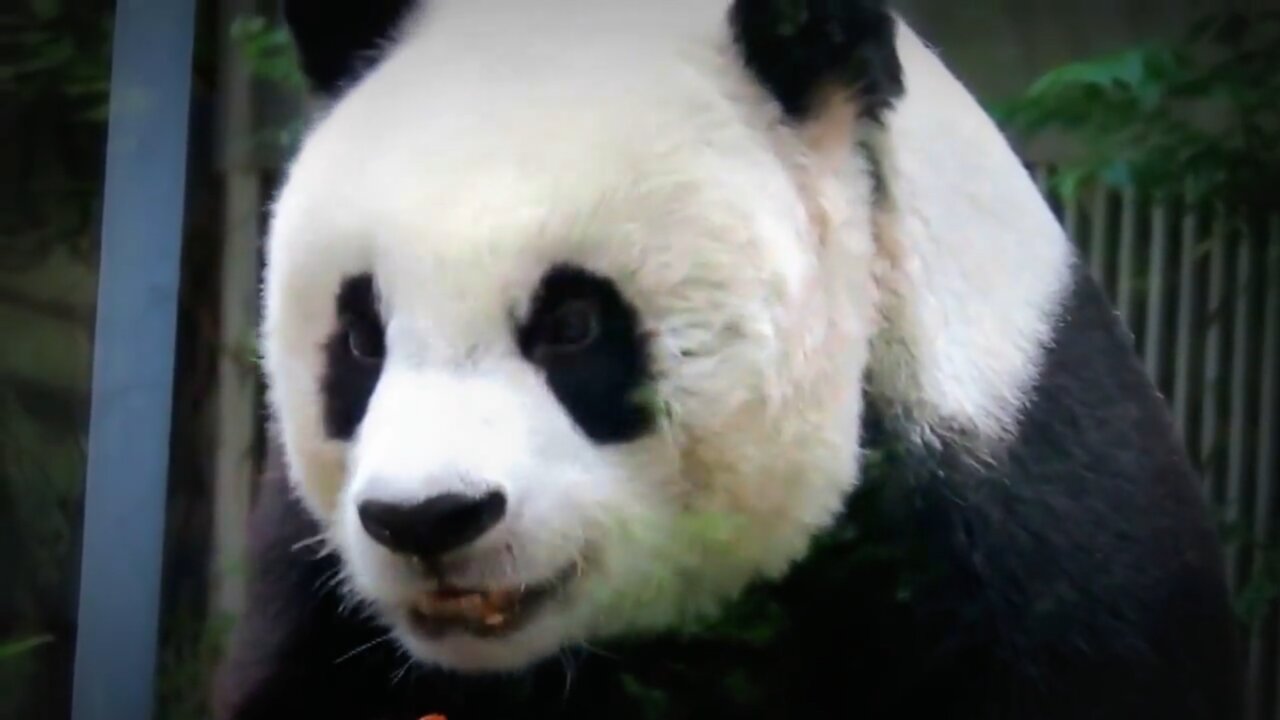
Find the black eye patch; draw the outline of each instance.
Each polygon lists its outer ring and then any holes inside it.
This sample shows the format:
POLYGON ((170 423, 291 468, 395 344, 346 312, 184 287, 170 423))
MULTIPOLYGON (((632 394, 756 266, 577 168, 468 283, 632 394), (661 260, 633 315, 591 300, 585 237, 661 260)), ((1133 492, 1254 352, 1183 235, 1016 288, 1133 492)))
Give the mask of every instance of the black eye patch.
POLYGON ((585 434, 599 444, 620 443, 636 439, 650 431, 655 421, 653 410, 637 399, 650 379, 646 340, 641 335, 638 316, 612 281, 572 265, 559 265, 546 272, 533 298, 532 310, 516 331, 517 342, 524 357, 543 370, 550 389, 585 434))
POLYGON ((385 354, 385 328, 377 306, 376 288, 371 274, 350 276, 342 283, 335 299, 336 327, 324 345, 325 368, 321 381, 325 429, 329 437, 340 440, 351 440, 362 421, 381 372, 385 354))

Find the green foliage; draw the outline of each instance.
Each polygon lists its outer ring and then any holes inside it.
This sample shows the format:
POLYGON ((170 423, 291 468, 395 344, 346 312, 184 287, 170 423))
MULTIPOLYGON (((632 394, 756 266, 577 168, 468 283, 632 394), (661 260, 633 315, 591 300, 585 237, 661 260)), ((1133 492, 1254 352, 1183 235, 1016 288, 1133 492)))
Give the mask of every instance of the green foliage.
POLYGON ((717 639, 757 646, 767 646, 774 642, 786 628, 788 620, 785 610, 764 591, 753 588, 737 600, 705 620, 689 628, 687 635, 704 640, 717 639))
POLYGON ((232 617, 204 617, 198 603, 187 603, 175 610, 167 620, 166 636, 162 644, 157 680, 158 700, 157 716, 162 720, 203 720, 210 715, 209 702, 213 670, 222 652, 234 622, 232 617))
POLYGON ((244 16, 234 19, 230 29, 231 37, 257 77, 285 89, 296 91, 305 90, 305 83, 290 36, 284 27, 273 24, 262 16, 244 16))
POLYGON ((670 714, 671 701, 666 692, 659 688, 651 687, 640 679, 630 675, 624 675, 621 680, 624 693, 635 703, 641 717, 659 720, 670 714))
POLYGON ((0 435, 6 440, 0 447, 0 519, 4 524, 4 534, 12 540, 0 547, 0 567, 6 568, 7 581, 27 591, 16 595, 0 594, 4 608, 24 619, 41 617, 48 610, 40 599, 61 595, 68 565, 74 549, 74 534, 70 522, 80 501, 84 450, 80 440, 40 421, 18 401, 15 393, 0 388, 0 435))
POLYGON ((13 94, 18 101, 35 102, 50 95, 60 96, 79 105, 79 118, 96 122, 105 120, 109 85, 110 16, 91 12, 76 11, 63 7, 59 0, 29 0, 27 9, 0 15, 0 56, 14 59, 0 66, 0 94, 13 94))
POLYGON ((1277 609, 1277 601, 1280 601, 1280 549, 1274 545, 1261 545, 1254 548, 1256 556, 1253 572, 1248 583, 1235 595, 1235 610, 1242 623, 1250 629, 1259 628, 1264 620, 1277 609))
POLYGON ((0 619, 4 620, 7 637, 0 641, 0 717, 24 717, 46 700, 32 690, 44 686, 58 669, 59 655, 48 650, 67 650, 53 643, 70 641, 61 631, 62 621, 73 610, 68 606, 74 553, 74 524, 80 499, 83 447, 78 437, 53 419, 37 415, 38 408, 20 401, 18 393, 0 385, 0 567, 4 568, 4 581, 0 583, 0 619))
POLYGON ((1253 13, 1217 12, 1201 19, 1177 42, 1167 45, 1150 45, 1060 67, 1041 77, 1020 96, 993 109, 1007 130, 1026 139, 1056 133, 1077 144, 1080 155, 1064 166, 1056 179, 1059 191, 1069 195, 1078 191, 1082 184, 1099 181, 1115 187, 1132 186, 1157 194, 1190 191, 1196 199, 1239 209, 1266 207, 1280 179, 1280 25, 1280 12, 1253 13))
POLYGON ((102 165, 101 156, 108 102, 111 15, 96 2, 63 2, 30 0, 0 9, 0 105, 6 109, 6 127, 21 128, 22 142, 7 144, 5 163, 0 163, 0 236, 0 267, 20 271, 44 261, 52 249, 65 247, 80 257, 93 257, 94 214, 102 165))
POLYGON ((1233 550, 1241 549, 1252 559, 1252 570, 1246 583, 1236 591, 1234 602, 1235 613, 1242 625, 1251 630, 1259 628, 1269 615, 1280 609, 1280 546, 1273 542, 1258 540, 1261 536, 1253 523, 1225 510, 1220 510, 1217 519, 1217 530, 1225 546, 1233 550))
MULTIPOLYGON (((228 32, 235 46, 250 68, 254 77, 279 94, 286 96, 305 97, 307 85, 297 54, 287 29, 261 16, 247 15, 234 19, 228 32)), ((305 117, 296 117, 280 125, 263 128, 256 140, 269 148, 290 153, 298 144, 305 126, 305 117)))

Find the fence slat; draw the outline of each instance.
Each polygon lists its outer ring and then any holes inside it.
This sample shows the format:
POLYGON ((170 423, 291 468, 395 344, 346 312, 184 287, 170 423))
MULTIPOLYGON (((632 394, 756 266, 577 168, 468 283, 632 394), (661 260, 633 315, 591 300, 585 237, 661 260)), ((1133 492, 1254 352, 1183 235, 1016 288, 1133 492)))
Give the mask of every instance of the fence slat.
POLYGON ((1220 216, 1215 219, 1211 237, 1209 283, 1205 306, 1206 318, 1204 329, 1204 360, 1202 378, 1202 402, 1199 441, 1199 456, 1209 495, 1216 502, 1223 498, 1219 484, 1221 477, 1215 466, 1220 407, 1219 394, 1222 348, 1222 314, 1226 277, 1226 250, 1224 238, 1224 221, 1220 216))
MULTIPOLYGON (((1119 194, 1120 223, 1113 223, 1109 214, 1118 198, 1097 187, 1090 197, 1065 196, 1061 208, 1065 228, 1130 329, 1143 309, 1142 356, 1149 374, 1164 388, 1167 377, 1174 417, 1188 445, 1198 454, 1205 492, 1215 510, 1225 510, 1228 519, 1247 526, 1249 543, 1228 546, 1227 569, 1234 593, 1266 571, 1280 547, 1280 434, 1280 216, 1268 218, 1266 242, 1257 245, 1229 230, 1224 214, 1203 215, 1188 193, 1180 208, 1158 201, 1150 211, 1150 245, 1142 252, 1138 232, 1140 205, 1131 191, 1119 194), (1262 304, 1250 288, 1262 286, 1262 304), (1146 264, 1145 283, 1138 274, 1146 264)), ((1280 720, 1280 604, 1273 602, 1247 640, 1250 719, 1280 720)), ((1035 174, 1042 187, 1046 176, 1035 174)))
MULTIPOLYGON (((1142 252, 1138 230, 1140 205, 1132 192, 1113 193, 1097 186, 1090 197, 1064 196, 1060 206, 1064 228, 1131 331, 1139 310, 1143 310, 1142 356, 1148 372, 1164 389, 1167 378, 1174 418, 1190 450, 1197 454, 1207 498, 1235 524, 1247 524, 1249 542, 1229 544, 1228 571, 1233 593, 1270 570, 1280 546, 1280 393, 1280 215, 1266 219, 1266 241, 1256 245, 1229 226, 1225 213, 1208 214, 1185 192, 1184 202, 1157 201, 1150 211, 1149 246, 1142 252), (1121 207, 1120 223, 1113 223, 1110 214, 1116 203, 1121 207), (1262 302, 1250 290, 1261 282, 1262 302), (1146 264, 1146 283, 1137 275, 1146 264)), ((1280 604, 1272 601, 1247 639, 1250 720, 1280 720, 1280 604)), ((1042 189, 1052 180, 1052 170, 1035 169, 1042 189)))
POLYGON ((1121 195, 1121 223, 1116 278, 1116 307, 1132 337, 1135 319, 1133 309, 1133 292, 1137 236, 1138 196, 1132 187, 1126 187, 1121 195))
MULTIPOLYGON (((1232 322, 1232 333, 1229 424, 1227 435, 1226 510, 1232 523, 1243 519, 1247 462, 1245 456, 1249 425, 1247 416, 1249 373, 1249 333, 1253 329, 1250 320, 1250 287, 1253 269, 1251 261, 1251 239, 1247 233, 1238 238, 1236 250, 1236 285, 1233 290, 1234 302, 1232 322)), ((1228 576, 1231 587, 1240 587, 1243 548, 1238 546, 1230 552, 1228 559, 1228 576)))
POLYGON ((1073 243, 1078 247, 1080 244, 1079 229, 1080 219, 1080 203, 1078 192, 1073 191, 1065 197, 1064 204, 1063 213, 1065 217, 1064 224, 1066 233, 1073 243))
POLYGON ((1108 296, 1113 296, 1111 290, 1107 283, 1106 267, 1108 214, 1108 195, 1106 187, 1098 183, 1094 191, 1090 206, 1091 218, 1091 227, 1088 253, 1090 260, 1090 269, 1095 279, 1104 289, 1108 296))
POLYGON ((1188 207, 1182 219, 1182 234, 1181 238, 1177 295, 1177 323, 1175 333, 1174 378, 1173 402, 1175 418, 1185 437, 1189 438, 1191 426, 1191 385, 1194 320, 1197 301, 1196 273, 1198 217, 1192 208, 1188 207))
POLYGON ((1147 303, 1146 308, 1144 358, 1147 369, 1154 382, 1160 384, 1164 357, 1164 312, 1167 299, 1165 281, 1167 257, 1168 216, 1166 206, 1162 203, 1153 207, 1152 216, 1151 241, 1146 286, 1147 303))
POLYGON ((1034 180, 1042 195, 1048 199, 1050 195, 1049 191, 1050 183, 1051 171, 1050 167, 1046 164, 1041 163, 1034 166, 1033 173, 1034 180))
MULTIPOLYGON (((1280 374, 1280 216, 1270 219, 1265 303, 1263 313, 1263 340, 1260 354, 1261 370, 1260 374, 1255 477, 1259 481, 1253 509, 1255 540, 1269 547, 1276 542, 1275 512, 1280 482, 1276 441, 1280 431, 1280 390, 1278 378, 1280 374)), ((1275 713, 1280 717, 1280 698, 1275 697, 1280 685, 1280 676, 1268 680, 1264 674, 1267 658, 1271 658, 1276 672, 1280 674, 1280 662, 1275 660, 1280 651, 1280 618, 1274 605, 1271 609, 1271 621, 1278 634, 1263 634, 1265 623, 1250 637, 1249 658, 1249 676, 1252 699, 1259 713, 1265 711, 1265 700, 1269 695, 1275 713)), ((1262 571, 1267 557, 1261 553, 1255 553, 1253 565, 1254 573, 1262 571)))

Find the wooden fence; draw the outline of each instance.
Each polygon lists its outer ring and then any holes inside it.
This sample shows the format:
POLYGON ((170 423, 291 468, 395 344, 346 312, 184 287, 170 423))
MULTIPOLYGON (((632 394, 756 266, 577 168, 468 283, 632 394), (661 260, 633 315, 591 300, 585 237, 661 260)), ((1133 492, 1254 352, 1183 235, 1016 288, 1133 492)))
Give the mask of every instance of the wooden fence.
POLYGON ((1050 169, 1037 165, 1032 171, 1132 335, 1148 371, 1169 403, 1190 451, 1202 473, 1205 492, 1219 516, 1228 545, 1228 573, 1241 615, 1249 621, 1244 632, 1248 657, 1249 720, 1280 719, 1280 624, 1277 620, 1276 592, 1280 590, 1280 462, 1280 228, 1280 214, 1232 223, 1181 198, 1159 202, 1130 191, 1091 190, 1076 198, 1062 198, 1049 188, 1050 169))

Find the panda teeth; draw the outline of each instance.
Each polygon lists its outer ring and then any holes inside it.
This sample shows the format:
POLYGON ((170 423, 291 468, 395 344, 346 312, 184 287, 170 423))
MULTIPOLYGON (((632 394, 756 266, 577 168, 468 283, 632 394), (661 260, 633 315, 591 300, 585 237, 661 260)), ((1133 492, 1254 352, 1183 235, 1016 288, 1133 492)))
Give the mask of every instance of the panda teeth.
POLYGON ((477 620, 490 627, 496 627, 505 623, 508 617, 516 608, 520 594, 517 590, 502 589, 483 591, 459 591, 446 589, 431 592, 421 597, 415 603, 416 610, 429 617, 477 620))
POLYGON ((480 592, 456 593, 435 592, 429 594, 419 602, 419 609, 430 614, 464 614, 470 611, 475 611, 485 604, 485 596, 480 592))

